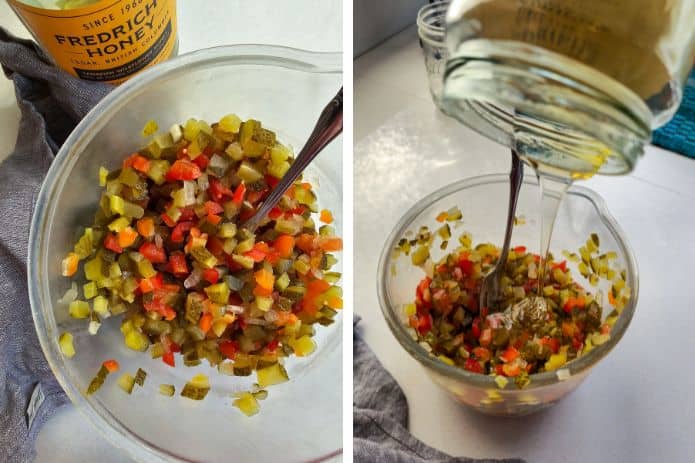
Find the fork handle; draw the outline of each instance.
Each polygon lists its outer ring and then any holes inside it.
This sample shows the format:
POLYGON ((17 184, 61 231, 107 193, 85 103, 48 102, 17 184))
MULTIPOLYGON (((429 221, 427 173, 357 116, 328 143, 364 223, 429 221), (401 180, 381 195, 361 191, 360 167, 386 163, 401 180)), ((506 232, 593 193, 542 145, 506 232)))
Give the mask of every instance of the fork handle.
POLYGON ((343 88, 341 87, 335 97, 326 105, 318 119, 310 136, 292 165, 280 181, 271 192, 254 215, 241 226, 253 232, 257 226, 276 204, 287 190, 296 180, 316 156, 334 139, 343 131, 343 88))

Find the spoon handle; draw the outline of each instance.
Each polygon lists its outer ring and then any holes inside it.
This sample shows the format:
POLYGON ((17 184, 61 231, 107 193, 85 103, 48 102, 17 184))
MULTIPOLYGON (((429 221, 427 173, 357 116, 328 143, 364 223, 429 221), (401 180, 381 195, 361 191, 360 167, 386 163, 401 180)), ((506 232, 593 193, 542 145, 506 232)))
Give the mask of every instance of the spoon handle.
POLYGON ((512 235, 514 220, 520 189, 523 182, 523 164, 517 152, 512 149, 512 167, 510 173, 510 193, 508 213, 503 246, 497 265, 503 267, 506 263, 512 235))
POLYGON ((323 148, 341 133, 343 128, 343 89, 342 86, 338 93, 326 106, 319 117, 312 133, 293 163, 281 180, 270 193, 257 212, 242 225, 252 232, 277 203, 282 196, 323 148))

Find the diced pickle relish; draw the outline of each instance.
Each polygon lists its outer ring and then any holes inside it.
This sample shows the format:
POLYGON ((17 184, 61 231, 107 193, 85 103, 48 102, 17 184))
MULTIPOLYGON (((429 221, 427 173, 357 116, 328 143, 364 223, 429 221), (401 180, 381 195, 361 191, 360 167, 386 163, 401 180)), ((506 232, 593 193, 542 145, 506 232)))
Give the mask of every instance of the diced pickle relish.
MULTIPOLYGON (((592 283, 592 278, 613 281, 607 300, 615 309, 603 320, 602 293, 591 294, 576 281, 565 260, 555 261, 551 254, 542 289, 542 300, 536 297, 539 256, 528 252, 523 245, 512 248, 501 282, 503 302, 494 310, 479 306, 479 294, 483 278, 494 266, 499 256, 500 249, 489 243, 473 244, 469 234, 464 233, 459 240, 460 246, 434 263, 430 258, 429 251, 433 245, 434 237, 426 227, 421 227, 415 239, 401 239, 395 250, 396 255, 403 253, 427 272, 415 290, 414 303, 404 305, 404 314, 418 341, 426 346, 432 355, 444 363, 476 373, 498 376, 497 385, 504 389, 511 377, 520 389, 530 383, 530 374, 557 370, 610 338, 611 328, 628 299, 624 273, 609 267, 608 261, 618 257, 613 251, 600 255, 598 235, 592 234, 580 251, 581 257, 564 250, 563 255, 572 262, 579 262, 579 271, 592 283), (594 265, 587 268, 585 276, 581 264, 594 261, 594 265)), ((436 219, 442 223, 451 215, 449 211, 440 214, 436 219)), ((437 233, 443 241, 450 237, 448 233, 437 233)), ((562 378, 566 380, 569 370, 563 370, 562 378)))
MULTIPOLYGON (((118 170, 110 171, 101 167, 95 179, 104 190, 94 220, 60 264, 63 276, 77 278, 82 262, 83 300, 73 296, 69 302, 71 316, 96 322, 109 316, 122 314, 121 326, 124 342, 130 349, 146 352, 172 367, 181 364, 192 367, 206 361, 224 374, 249 375, 258 369, 260 384, 276 384, 289 379, 281 363, 288 355, 308 356, 314 349, 314 324, 329 325, 342 305, 342 291, 336 284, 341 275, 329 270, 338 261, 331 253, 342 250, 342 241, 328 224, 318 229, 316 223, 333 223, 332 212, 320 208, 312 185, 299 178, 253 233, 241 226, 256 210, 294 161, 292 151, 257 120, 243 121, 231 113, 212 125, 194 118, 153 136, 145 147, 127 156, 118 170)), ((118 385, 129 394, 135 384, 144 385, 146 374, 140 369, 134 376, 123 374, 118 385)), ((209 387, 192 382, 184 386, 180 395, 196 399, 204 398, 209 387)), ((71 339, 66 335, 59 341, 66 356, 74 355, 71 339)), ((141 135, 154 135, 158 125, 150 120, 141 135)), ((94 393, 106 375, 100 372, 91 388, 94 393)), ((174 388, 164 384, 162 393, 172 396, 174 388)))

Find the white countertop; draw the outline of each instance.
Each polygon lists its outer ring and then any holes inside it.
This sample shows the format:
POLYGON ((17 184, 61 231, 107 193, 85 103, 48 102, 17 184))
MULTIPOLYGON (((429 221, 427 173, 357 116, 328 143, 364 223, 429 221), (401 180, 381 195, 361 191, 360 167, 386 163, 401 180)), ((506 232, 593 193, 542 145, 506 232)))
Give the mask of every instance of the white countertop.
POLYGON ((443 185, 462 178, 488 173, 508 172, 509 152, 440 114, 430 99, 422 57, 413 26, 355 61, 355 312, 362 317, 361 329, 367 342, 405 391, 410 407, 410 430, 425 443, 456 456, 487 457, 522 457, 531 462, 602 462, 607 461, 662 462, 691 462, 695 451, 695 405, 693 359, 695 355, 692 332, 695 296, 689 267, 695 260, 695 161, 651 146, 633 174, 623 177, 598 177, 584 184, 600 193, 629 238, 640 268, 640 293, 636 314, 624 338, 575 392, 552 408, 530 417, 505 419, 484 416, 459 406, 429 380, 422 368, 400 347, 383 320, 376 296, 376 264, 388 231, 392 229, 400 215, 418 199, 443 185))
MULTIPOLYGON (((178 0, 179 54, 199 49, 224 44, 247 43, 273 44, 318 51, 342 51, 342 0, 296 0, 292 2, 279 2, 272 0, 257 0, 251 3, 238 0, 208 0, 204 2, 178 0)), ((60 410, 42 429, 37 440, 37 462, 68 463, 79 461, 107 463, 129 461, 128 457, 121 451, 111 446, 71 404, 60 410)), ((13 149, 18 128, 19 114, 11 81, 3 78, 0 82, 0 160, 4 159, 13 149)), ((0 1, 0 24, 14 34, 23 37, 30 37, 29 33, 10 9, 7 3, 0 1)))

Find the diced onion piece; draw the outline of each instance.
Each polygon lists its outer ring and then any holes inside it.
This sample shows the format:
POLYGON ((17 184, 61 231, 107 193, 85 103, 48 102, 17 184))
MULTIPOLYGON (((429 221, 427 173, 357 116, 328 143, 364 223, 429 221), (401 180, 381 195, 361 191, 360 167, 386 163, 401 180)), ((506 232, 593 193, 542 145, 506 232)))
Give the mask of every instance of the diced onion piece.
POLYGON ((72 302, 77 299, 78 295, 78 290, 76 282, 72 282, 71 286, 65 293, 57 302, 60 304, 68 304, 72 302))
POLYGON ((556 371, 556 375, 559 381, 564 381, 570 378, 571 374, 569 370, 569 369, 564 368, 566 369, 560 369, 556 371))
POLYGON ((195 193, 196 193, 195 184, 193 181, 183 181, 183 194, 184 206, 186 206, 194 204, 196 200, 195 193))
POLYGON ((219 177, 223 176, 226 171, 230 166, 230 162, 228 159, 221 156, 215 153, 211 158, 208 167, 209 171, 213 174, 219 177))
POLYGON ((199 267, 195 267, 191 273, 184 281, 184 287, 187 289, 194 287, 201 281, 202 276, 202 272, 199 267))
POLYGON ((225 308, 226 311, 235 314, 243 314, 245 310, 244 307, 237 305, 226 305, 225 308))
POLYGON ((169 132, 174 143, 178 143, 181 139, 183 137, 183 133, 180 125, 178 124, 174 124, 169 128, 169 132))
POLYGON ((203 173, 196 181, 198 185, 198 189, 202 191, 208 190, 209 186, 209 176, 205 173, 203 173))
POLYGON ((239 291, 243 288, 244 284, 243 281, 236 277, 232 275, 228 275, 223 278, 231 290, 235 291, 239 291))
POLYGON ((88 327, 88 331, 90 335, 96 335, 101 325, 101 323, 97 321, 93 320, 92 319, 89 323, 88 327))

